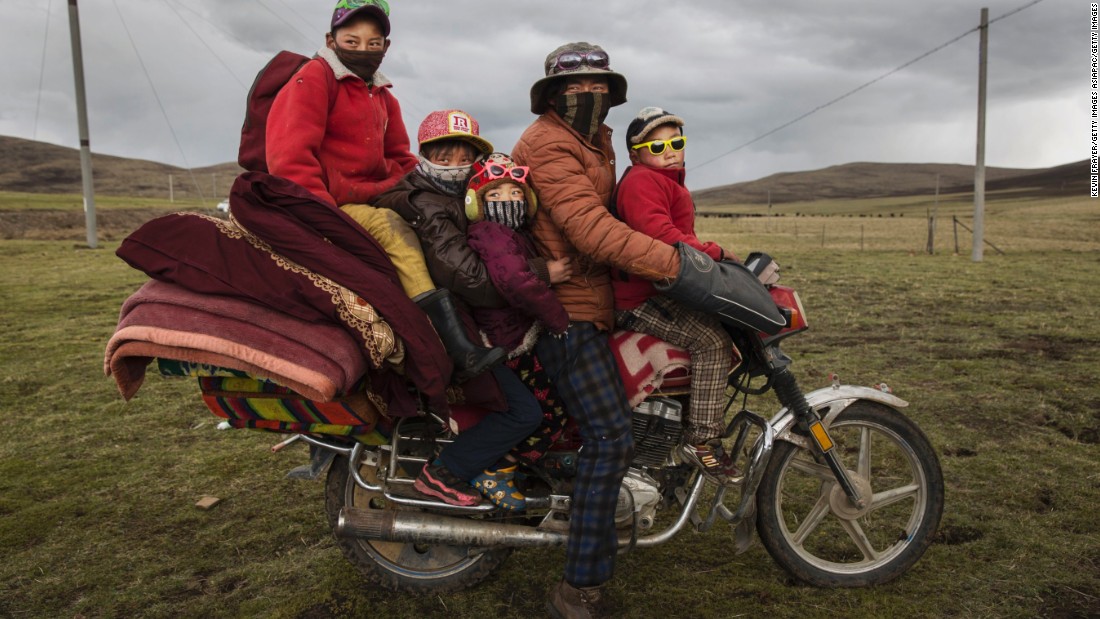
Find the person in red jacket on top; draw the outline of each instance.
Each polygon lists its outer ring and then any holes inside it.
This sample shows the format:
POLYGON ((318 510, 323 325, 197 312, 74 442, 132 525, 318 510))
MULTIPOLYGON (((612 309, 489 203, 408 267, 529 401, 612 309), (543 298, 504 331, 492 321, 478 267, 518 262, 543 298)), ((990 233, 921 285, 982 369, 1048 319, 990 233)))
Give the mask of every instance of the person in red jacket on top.
POLYGON ((371 206, 379 195, 396 185, 403 176, 418 165, 418 157, 411 152, 409 139, 397 99, 391 94, 392 84, 378 69, 390 45, 389 5, 383 0, 339 0, 334 10, 325 46, 293 76, 279 92, 272 105, 266 125, 266 153, 269 172, 304 187, 325 202, 346 212, 379 242, 393 262, 406 293, 427 313, 456 367, 455 383, 480 373, 504 359, 504 350, 479 346, 469 340, 448 290, 434 287, 416 236, 406 222, 392 210, 371 206))
POLYGON ((376 196, 396 184, 403 175, 417 165, 418 158, 412 151, 398 100, 392 93, 392 82, 378 70, 389 47, 390 22, 386 3, 378 0, 340 0, 334 10, 326 43, 280 91, 272 105, 267 124, 267 160, 270 173, 294 181, 333 206, 373 203, 376 196))
MULTIPOLYGON (((724 428, 725 393, 733 345, 730 337, 716 317, 690 309, 658 293, 651 282, 622 272, 615 272, 612 277, 615 299, 617 327, 648 334, 689 350, 692 362, 690 406, 681 454, 706 474, 722 483, 738 474, 718 439, 724 428)), ((682 242, 705 253, 716 261, 737 259, 715 242, 702 242, 695 234, 695 205, 685 184, 684 151, 687 139, 682 132, 684 120, 658 107, 646 107, 641 110, 628 126, 626 140, 632 165, 624 173, 616 190, 614 206, 619 216, 632 228, 671 245, 682 242)))

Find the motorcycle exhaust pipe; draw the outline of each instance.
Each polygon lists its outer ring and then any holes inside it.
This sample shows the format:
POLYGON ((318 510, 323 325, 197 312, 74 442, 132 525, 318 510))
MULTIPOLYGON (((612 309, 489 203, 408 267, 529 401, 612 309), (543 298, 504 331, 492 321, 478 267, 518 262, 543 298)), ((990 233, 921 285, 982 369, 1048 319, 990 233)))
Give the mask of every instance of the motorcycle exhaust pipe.
POLYGON ((368 509, 344 507, 339 512, 334 532, 337 536, 369 540, 422 544, 485 547, 505 546, 514 547, 541 547, 563 545, 568 537, 568 533, 539 530, 528 526, 453 517, 422 512, 368 509))

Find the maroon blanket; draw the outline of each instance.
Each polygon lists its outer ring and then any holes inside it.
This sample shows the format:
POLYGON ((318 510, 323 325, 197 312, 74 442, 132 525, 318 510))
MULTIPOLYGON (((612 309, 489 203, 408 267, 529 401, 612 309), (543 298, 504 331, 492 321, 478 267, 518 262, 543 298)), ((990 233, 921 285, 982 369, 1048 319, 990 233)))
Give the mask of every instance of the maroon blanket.
MULTIPOLYGON (((117 330, 106 347, 104 371, 115 379, 121 393, 127 400, 136 393, 144 379, 146 367, 154 356, 222 366, 273 380, 313 400, 330 401, 335 397, 348 393, 368 368, 355 340, 336 324, 307 322, 245 300, 226 296, 201 295, 175 285, 153 280, 131 295, 122 306, 117 330)), ((397 345, 385 322, 378 322, 378 355, 386 356, 397 345)))
POLYGON ((343 214, 319 202, 303 189, 284 180, 257 173, 248 173, 237 179, 233 196, 234 214, 265 212, 269 221, 260 227, 288 248, 294 259, 274 251, 264 240, 231 222, 192 213, 177 213, 152 220, 126 238, 116 253, 126 262, 154 278, 179 285, 197 293, 243 298, 307 322, 329 322, 339 325, 355 338, 371 365, 370 380, 373 389, 390 401, 390 414, 413 415, 417 405, 402 378, 369 354, 375 344, 370 322, 358 316, 354 301, 357 295, 374 307, 405 345, 405 373, 434 409, 445 412, 447 404, 445 389, 451 370, 450 360, 425 315, 386 274, 374 270, 374 263, 390 264, 373 239, 350 220, 357 231, 331 232, 355 251, 345 251, 321 237, 319 232, 290 213, 317 214, 321 229, 336 228, 343 214), (301 249, 288 247, 296 233, 301 249), (373 256, 373 263, 363 261, 373 256))

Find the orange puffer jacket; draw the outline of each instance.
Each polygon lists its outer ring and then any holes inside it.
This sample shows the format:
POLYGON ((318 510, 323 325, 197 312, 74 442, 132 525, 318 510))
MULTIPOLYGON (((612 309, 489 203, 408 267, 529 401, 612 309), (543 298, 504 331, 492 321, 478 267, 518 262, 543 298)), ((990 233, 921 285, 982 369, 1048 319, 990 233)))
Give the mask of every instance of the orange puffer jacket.
POLYGON ((679 257, 675 248, 633 230, 607 210, 616 179, 610 127, 602 125, 593 145, 568 125, 552 110, 540 116, 523 134, 511 153, 517 164, 531 167, 529 178, 540 203, 531 230, 539 254, 548 260, 572 257, 573 275, 569 281, 552 287, 573 321, 593 322, 600 329, 609 330, 613 324, 614 299, 608 265, 636 276, 653 281, 676 278, 679 270, 679 257))

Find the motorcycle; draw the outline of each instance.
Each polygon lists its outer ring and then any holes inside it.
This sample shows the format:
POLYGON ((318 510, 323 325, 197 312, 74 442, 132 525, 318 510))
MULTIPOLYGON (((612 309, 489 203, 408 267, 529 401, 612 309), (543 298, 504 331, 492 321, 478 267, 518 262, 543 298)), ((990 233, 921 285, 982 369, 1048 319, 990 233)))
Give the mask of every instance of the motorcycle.
MULTIPOLYGON (((634 457, 620 489, 615 520, 621 553, 666 543, 686 528, 704 532, 723 522, 733 526, 735 550, 741 553, 752 544, 754 531, 770 556, 797 580, 820 587, 864 587, 888 582, 907 572, 929 547, 943 512, 944 484, 936 452, 920 428, 899 410, 909 405, 883 385, 874 388, 842 384, 834 376, 831 385, 806 393, 799 387, 781 343, 809 327, 796 290, 773 283, 766 291, 784 318, 782 327, 772 333, 746 327, 727 327, 743 361, 729 376, 724 442, 742 474, 719 485, 678 458, 688 394, 657 390, 633 410, 634 457), (770 418, 747 408, 749 398, 771 392, 781 406, 770 418)), ((518 513, 500 511, 488 501, 473 507, 453 506, 415 492, 412 485, 422 467, 454 436, 447 420, 428 413, 396 421, 386 442, 374 445, 343 438, 299 433, 279 447, 299 440, 310 445, 310 463, 292 472, 297 477, 319 480, 326 470, 325 511, 342 553, 369 581, 386 589, 416 593, 452 591, 472 587, 486 578, 517 548, 563 545, 568 536, 572 488, 580 439, 567 432, 539 462, 523 465, 518 481, 527 497, 527 509, 518 513)))

